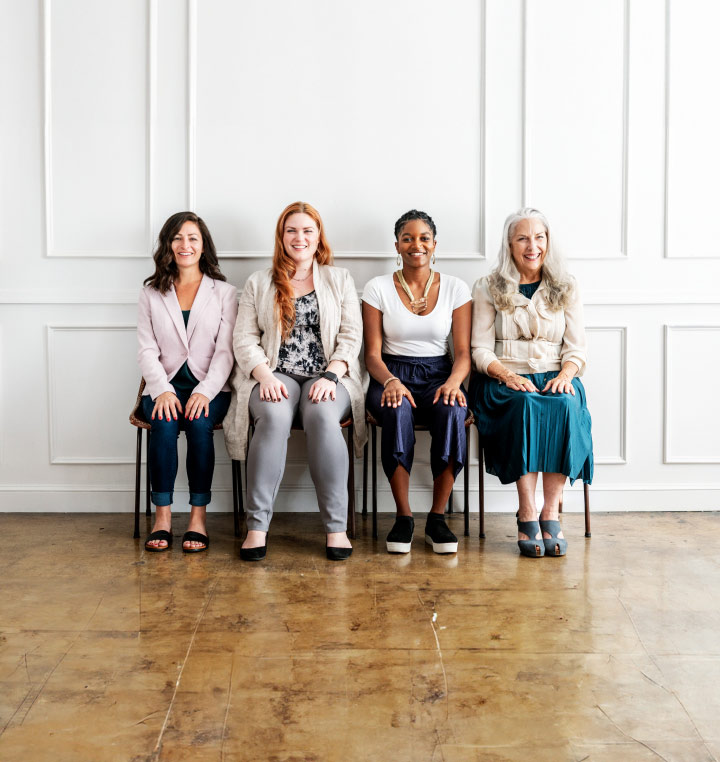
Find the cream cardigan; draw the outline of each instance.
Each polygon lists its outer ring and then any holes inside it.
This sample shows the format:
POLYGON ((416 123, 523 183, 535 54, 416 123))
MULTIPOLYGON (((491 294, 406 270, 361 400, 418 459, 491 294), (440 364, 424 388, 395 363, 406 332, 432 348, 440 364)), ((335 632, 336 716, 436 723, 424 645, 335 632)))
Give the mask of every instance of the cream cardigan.
MULTIPOLYGON (((232 400, 223 425, 227 450, 233 460, 242 460, 246 457, 249 416, 248 405, 251 391, 258 382, 251 375, 252 369, 265 362, 271 370, 276 370, 281 342, 281 333, 275 310, 275 287, 272 281, 271 269, 254 272, 248 279, 240 295, 238 313, 233 334, 233 346, 236 362, 231 378, 232 400)), ((337 360, 347 363, 348 371, 340 380, 350 396, 354 427, 355 454, 360 458, 366 438, 364 394, 365 380, 361 371, 358 358, 362 342, 362 321, 359 301, 353 280, 347 269, 330 266, 319 266, 316 260, 313 265, 313 276, 320 316, 320 332, 326 363, 337 360)))
POLYGON ((473 311, 471 344, 473 367, 486 375, 489 364, 497 360, 510 370, 520 374, 538 373, 560 369, 565 362, 572 361, 578 368, 577 377, 582 375, 586 365, 586 344, 582 304, 576 287, 571 302, 566 308, 554 312, 549 309, 546 299, 546 287, 543 280, 531 300, 519 293, 513 296, 514 311, 497 311, 485 276, 473 285, 473 311))

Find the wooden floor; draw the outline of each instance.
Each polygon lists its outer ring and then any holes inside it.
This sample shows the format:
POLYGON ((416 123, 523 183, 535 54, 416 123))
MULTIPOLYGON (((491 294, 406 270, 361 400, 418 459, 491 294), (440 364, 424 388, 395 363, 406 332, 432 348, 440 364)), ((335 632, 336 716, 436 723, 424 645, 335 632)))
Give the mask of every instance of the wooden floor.
MULTIPOLYGON (((567 514, 562 521, 571 545, 566 559, 519 557, 510 514, 489 514, 486 540, 480 544, 475 521, 457 556, 436 556, 423 544, 421 516, 412 553, 404 557, 386 555, 383 542, 393 517, 380 515, 380 541, 371 540, 369 521, 361 521, 353 557, 346 563, 326 562, 318 515, 280 514, 273 521, 267 560, 256 565, 240 562, 230 516, 210 516, 211 551, 193 556, 180 552, 180 536, 187 516, 176 516, 176 547, 164 554, 149 554, 131 536, 131 515, 2 515, 0 626, 0 761, 235 760, 258 762, 576 760, 633 762, 642 760, 699 761, 720 759, 720 566, 718 513, 593 515, 593 539, 584 539, 581 514, 567 514)), ((462 533, 462 515, 450 519, 457 534, 462 533)))

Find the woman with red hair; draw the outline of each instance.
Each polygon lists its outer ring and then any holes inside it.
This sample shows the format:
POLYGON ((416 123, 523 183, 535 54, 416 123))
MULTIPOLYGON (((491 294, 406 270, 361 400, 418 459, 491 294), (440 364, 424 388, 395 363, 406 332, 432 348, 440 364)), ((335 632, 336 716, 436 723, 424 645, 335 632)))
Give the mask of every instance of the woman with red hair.
POLYGON ((353 551, 346 534, 348 458, 339 424, 352 410, 355 426, 355 448, 361 450, 365 438, 363 389, 358 358, 362 340, 362 320, 356 289, 348 270, 332 266, 332 254, 319 213, 309 203, 295 202, 282 211, 276 227, 272 268, 252 273, 241 293, 233 343, 237 367, 232 380, 233 389, 232 402, 224 423, 227 450, 234 460, 247 459, 247 535, 240 550, 243 561, 258 561, 266 556, 267 534, 279 485, 284 471, 288 440, 293 420, 299 419, 306 433, 309 466, 326 534, 326 555, 329 560, 346 560, 353 551), (247 432, 251 416, 255 431, 247 453, 247 432))

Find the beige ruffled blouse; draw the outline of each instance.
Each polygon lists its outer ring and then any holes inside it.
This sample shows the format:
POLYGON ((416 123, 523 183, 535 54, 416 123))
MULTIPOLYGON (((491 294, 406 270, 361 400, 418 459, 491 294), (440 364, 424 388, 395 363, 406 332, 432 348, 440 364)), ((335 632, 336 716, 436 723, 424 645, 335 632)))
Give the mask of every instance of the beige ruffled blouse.
POLYGON ((519 293, 513 296, 514 309, 510 311, 501 311, 497 309, 489 290, 486 276, 473 285, 473 311, 471 344, 473 367, 484 374, 492 362, 497 360, 510 370, 522 374, 539 373, 561 369, 565 362, 572 361, 578 368, 577 376, 583 375, 586 364, 586 342, 582 304, 576 287, 570 304, 564 309, 554 312, 549 309, 546 299, 546 286, 542 281, 531 300, 519 293))

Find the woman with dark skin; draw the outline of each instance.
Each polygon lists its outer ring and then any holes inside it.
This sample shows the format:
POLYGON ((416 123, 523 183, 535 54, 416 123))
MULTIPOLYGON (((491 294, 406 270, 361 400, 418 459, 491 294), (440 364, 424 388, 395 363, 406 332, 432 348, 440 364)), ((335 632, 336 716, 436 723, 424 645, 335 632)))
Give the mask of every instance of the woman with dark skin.
POLYGON ((376 277, 366 285, 363 295, 363 314, 366 367, 371 377, 366 403, 368 410, 382 425, 381 451, 383 468, 390 483, 397 510, 396 521, 387 539, 387 550, 392 553, 407 553, 411 548, 414 525, 409 499, 409 486, 415 440, 413 426, 416 421, 427 424, 431 433, 431 464, 434 481, 432 503, 426 526, 426 541, 438 553, 457 552, 457 539, 444 522, 444 510, 456 477, 465 464, 465 441, 466 395, 461 383, 470 370, 471 295, 467 285, 459 279, 433 271, 436 225, 426 213, 413 210, 400 217, 395 226, 396 248, 400 269, 395 274, 376 277), (449 357, 448 336, 452 333, 455 360, 449 357))

